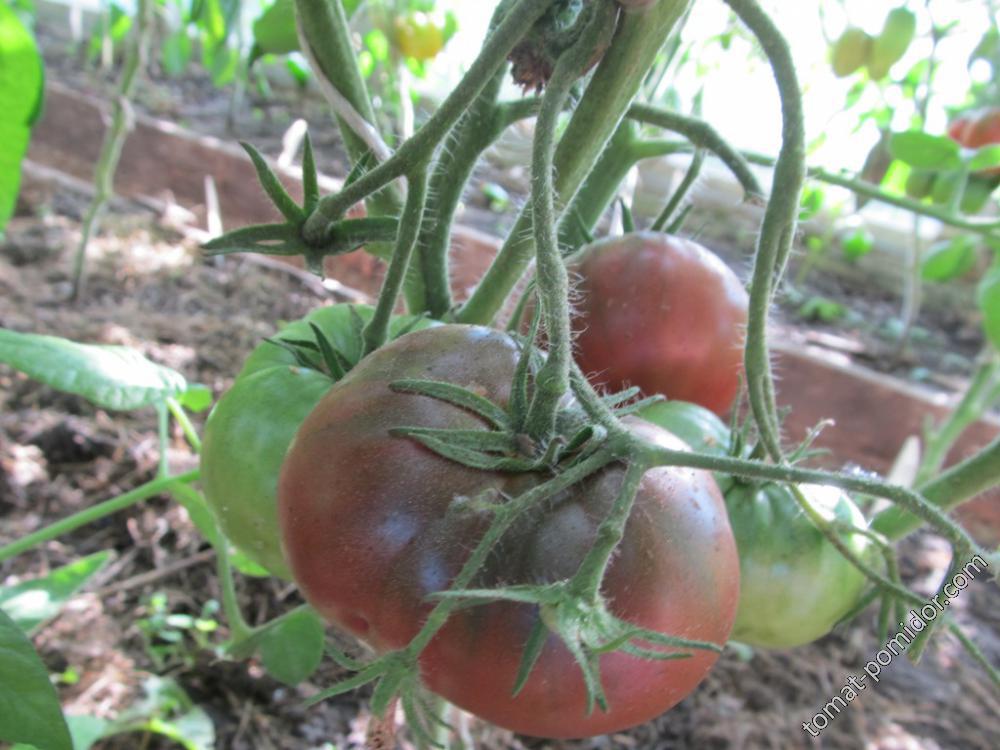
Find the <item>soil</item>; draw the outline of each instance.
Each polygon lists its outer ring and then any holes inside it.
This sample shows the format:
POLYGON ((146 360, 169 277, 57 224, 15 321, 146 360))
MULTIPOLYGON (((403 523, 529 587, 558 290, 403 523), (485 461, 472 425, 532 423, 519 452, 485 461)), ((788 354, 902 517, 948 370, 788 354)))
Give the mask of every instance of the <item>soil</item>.
MULTIPOLYGON (((228 635, 225 624, 201 642, 186 633, 178 644, 143 634, 160 594, 169 613, 200 615, 206 602, 221 599, 210 550, 180 506, 158 497, 0 564, 0 585, 37 576, 90 552, 113 549, 114 563, 34 638, 40 654, 54 675, 74 670, 80 679, 60 681, 59 692, 67 712, 113 717, 135 703, 149 674, 170 675, 213 720, 217 748, 247 749, 362 748, 369 720, 365 690, 304 708, 301 702, 342 675, 329 661, 306 683, 290 689, 268 677, 257 660, 228 661, 213 649, 228 635)), ((0 251, 0 327, 64 336, 74 340, 128 345, 221 394, 248 352, 274 330, 276 321, 293 319, 338 297, 303 281, 294 270, 244 258, 204 261, 194 244, 137 203, 116 201, 91 249, 87 290, 77 305, 67 303, 70 266, 87 197, 45 180, 29 181, 0 251)), ((1000 699, 988 679, 948 634, 935 639, 918 667, 899 657, 814 740, 801 729, 881 648, 871 609, 850 628, 788 653, 729 648, 705 682, 676 708, 649 724, 618 735, 571 743, 520 738, 464 718, 475 748, 540 750, 811 747, 892 750, 905 748, 993 750, 1000 735, 1000 699)), ((154 478, 158 464, 156 418, 152 412, 108 413, 0 366, 0 545, 154 478)), ((899 367, 928 369, 930 380, 947 388, 966 372, 979 343, 967 313, 924 318, 920 322, 932 343, 899 367), (942 340, 957 355, 953 369, 938 367, 942 340)), ((226 137, 224 100, 200 77, 143 88, 147 110, 226 137)), ((1000 663, 1000 590, 985 579, 972 583, 953 604, 952 614, 994 664, 1000 663)), ((945 572, 948 548, 938 536, 921 532, 901 545, 902 574, 908 584, 929 597, 945 572)), ((241 578, 238 591, 242 608, 253 623, 263 622, 301 603, 293 587, 274 579, 241 578)), ((238 120, 239 137, 250 137, 275 154, 288 109, 280 104, 263 107, 264 119, 238 120)), ((89 71, 81 73, 72 54, 53 55, 49 75, 99 92, 108 88, 89 71)), ((892 318, 891 300, 865 298, 856 290, 840 290, 863 320, 892 318)), ((835 328, 877 362, 887 360, 871 327, 858 322, 855 329, 835 328)), ((98 750, 178 747, 167 739, 132 734, 98 742, 98 750)), ((198 464, 178 433, 172 436, 170 462, 176 472, 198 464)), ((341 157, 335 136, 312 135, 328 165, 341 157)), ((509 221, 509 215, 482 211, 472 223, 493 232, 509 221)), ((302 99, 293 111, 311 111, 310 123, 327 121, 322 105, 302 99)), ((734 240, 730 260, 745 268, 745 255, 734 240)), ((497 176, 516 191, 518 176, 497 176)))

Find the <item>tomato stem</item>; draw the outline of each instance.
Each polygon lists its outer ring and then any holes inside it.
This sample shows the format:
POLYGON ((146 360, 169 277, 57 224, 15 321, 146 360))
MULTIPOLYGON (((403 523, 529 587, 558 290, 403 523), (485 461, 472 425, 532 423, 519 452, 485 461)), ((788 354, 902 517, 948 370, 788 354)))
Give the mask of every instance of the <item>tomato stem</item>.
POLYGON ((675 190, 651 227, 652 231, 662 231, 670 222, 681 203, 687 195, 699 176, 704 162, 706 152, 704 148, 698 148, 681 182, 675 190))
POLYGON ((617 15, 617 8, 611 3, 602 3, 586 7, 577 23, 583 25, 579 38, 558 60, 548 85, 536 123, 532 163, 531 204, 537 261, 537 277, 538 295, 549 346, 548 357, 536 376, 535 387, 525 423, 526 433, 545 445, 555 429, 556 414, 560 401, 569 389, 569 373, 572 360, 568 273, 559 249, 556 225, 553 167, 558 119, 568 99, 572 87, 617 15))
POLYGON ((762 200, 764 193, 747 159, 724 139, 709 123, 698 118, 643 103, 634 103, 627 112, 627 118, 665 129, 682 135, 690 141, 694 146, 710 151, 726 165, 740 184, 746 194, 747 200, 762 200))
POLYGON ((135 16, 135 26, 129 38, 117 93, 114 99, 111 123, 106 133, 94 171, 93 181, 95 192, 83 218, 80 239, 73 261, 71 300, 78 299, 84 284, 86 254, 91 237, 97 232, 101 216, 107 202, 113 195, 114 177, 124 144, 134 120, 131 104, 131 99, 140 73, 145 70, 153 21, 154 3, 150 0, 138 0, 135 16))
POLYGON ((384 344, 387 339, 391 317, 404 282, 416 244, 424 212, 427 189, 427 179, 426 164, 420 164, 408 174, 408 193, 403 213, 399 222, 396 244, 372 318, 363 330, 364 354, 370 353, 384 344))
POLYGON ((0 548, 0 563, 45 542, 50 541, 62 535, 155 496, 166 493, 175 485, 191 483, 199 478, 200 472, 197 470, 169 477, 160 477, 121 495, 85 509, 51 524, 0 548))
POLYGON ((306 238, 313 242, 322 242, 332 222, 340 218, 350 206, 410 171, 415 165, 426 161, 484 87, 502 65, 513 48, 528 29, 545 13, 555 0, 520 0, 510 11, 498 26, 465 76, 428 121, 389 158, 338 193, 321 199, 316 210, 306 222, 304 229, 306 238))
MULTIPOLYGON (((555 154, 555 199, 561 206, 571 201, 593 167, 643 81, 665 40, 691 4, 691 0, 662 0, 643 14, 626 14, 620 19, 614 40, 593 75, 563 135, 555 154)), ((499 253, 473 294, 456 315, 457 322, 490 324, 520 279, 532 258, 533 244, 531 210, 527 206, 521 213, 499 253)))
POLYGON ((773 460, 780 463, 782 459, 775 394, 767 343, 767 321, 773 290, 779 281, 792 246, 805 172, 804 116, 800 89, 795 68, 787 42, 773 22, 756 0, 725 0, 730 7, 757 38, 769 60, 777 83, 782 106, 782 143, 774 174, 774 184, 763 219, 756 253, 751 288, 745 355, 749 400, 762 442, 773 460))

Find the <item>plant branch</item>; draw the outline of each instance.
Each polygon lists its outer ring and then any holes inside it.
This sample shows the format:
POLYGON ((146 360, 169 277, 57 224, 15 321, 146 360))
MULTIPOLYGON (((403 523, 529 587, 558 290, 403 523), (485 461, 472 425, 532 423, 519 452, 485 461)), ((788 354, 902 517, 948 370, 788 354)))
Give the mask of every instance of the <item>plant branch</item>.
POLYGON ((314 242, 322 242, 331 223, 339 219, 351 205, 387 185, 410 170, 419 163, 427 161, 437 146, 499 68, 528 28, 546 12, 554 0, 520 0, 498 26, 467 73, 430 119, 387 160, 376 167, 337 194, 323 198, 304 226, 306 238, 314 242))
POLYGON ((663 128, 682 135, 697 147, 705 149, 717 156, 729 169, 739 182, 749 200, 762 201, 764 193, 746 158, 726 141, 709 123, 700 119, 650 105, 641 103, 634 103, 626 114, 630 119, 663 128))
MULTIPOLYGON (((565 205, 571 201, 589 173, 637 92, 662 45, 690 4, 690 0, 662 0, 643 14, 622 14, 614 40, 593 75, 566 129, 555 154, 555 197, 557 205, 565 205)), ((487 324, 491 322, 523 274, 533 255, 534 247, 530 209, 525 207, 498 255, 471 297, 455 316, 459 322, 487 324)))
POLYGON ((782 104, 782 144, 774 173, 773 186, 761 227, 752 277, 745 357, 749 401, 764 447, 774 461, 782 460, 775 394, 767 343, 767 319, 774 289, 792 246, 805 170, 804 118, 799 84, 788 44, 772 21, 755 0, 725 0, 759 41, 773 68, 782 104))
POLYGON ((544 445, 553 432, 559 403, 568 390, 570 365, 572 360, 568 273, 560 252, 556 227, 553 169, 558 119, 568 99, 572 86, 586 66, 601 38, 617 16, 617 9, 611 2, 601 2, 585 8, 580 21, 585 24, 579 38, 559 59, 549 82, 537 120, 532 159, 531 200, 535 246, 537 254, 537 282, 538 294, 549 345, 549 353, 536 378, 534 391, 525 424, 527 433, 544 445))
POLYGON ((131 104, 131 98, 140 73, 145 70, 149 48, 154 4, 152 0, 138 0, 134 29, 130 36, 117 93, 114 100, 111 124, 105 136, 94 173, 95 193, 83 218, 80 241, 75 254, 72 275, 72 288, 70 299, 74 301, 79 298, 84 282, 86 253, 92 236, 97 232, 101 216, 108 200, 113 196, 113 180, 126 138, 134 123, 134 115, 131 104))
POLYGON ((419 233, 424 210, 427 186, 426 165, 419 165, 408 175, 409 188, 405 207, 399 222, 395 250, 384 280, 373 316, 363 330, 364 354, 370 353, 384 344, 388 336, 389 324, 407 273, 419 233))
POLYGON ((0 548, 0 563, 45 542, 50 541, 62 535, 155 496, 169 492, 175 485, 191 483, 199 478, 200 472, 192 471, 187 473, 170 477, 160 477, 119 496, 80 511, 23 537, 0 548))

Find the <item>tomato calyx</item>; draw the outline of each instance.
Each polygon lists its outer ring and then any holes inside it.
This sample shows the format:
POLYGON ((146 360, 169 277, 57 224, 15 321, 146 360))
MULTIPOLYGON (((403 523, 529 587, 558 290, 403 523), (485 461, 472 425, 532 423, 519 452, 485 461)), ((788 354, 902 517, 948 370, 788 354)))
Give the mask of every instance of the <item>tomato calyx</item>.
MULTIPOLYGON (((321 238, 309 237, 305 230, 306 224, 319 202, 318 173, 309 135, 305 136, 302 164, 304 197, 301 206, 288 194, 281 181, 258 150, 249 143, 240 142, 253 164, 262 188, 285 219, 281 222, 247 226, 224 234, 203 244, 201 249, 208 257, 238 253, 256 253, 281 256, 304 256, 307 269, 321 277, 324 257, 349 253, 371 242, 387 242, 396 239, 399 221, 391 217, 343 218, 330 224, 321 238)), ((345 180, 345 187, 358 179, 370 166, 369 159, 361 159, 345 180)))

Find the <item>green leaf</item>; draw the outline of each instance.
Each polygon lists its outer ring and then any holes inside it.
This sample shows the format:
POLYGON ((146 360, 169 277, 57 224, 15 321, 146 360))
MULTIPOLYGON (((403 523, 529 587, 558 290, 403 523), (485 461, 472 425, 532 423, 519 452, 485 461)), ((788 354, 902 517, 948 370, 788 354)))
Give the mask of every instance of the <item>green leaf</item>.
POLYGON ((978 149, 973 154, 968 163, 969 170, 976 171, 1000 166, 1000 145, 995 144, 991 144, 978 149))
POLYGON ((183 407, 195 413, 200 413, 206 410, 211 406, 213 397, 211 389, 202 384, 191 384, 188 389, 178 395, 177 400, 183 407))
POLYGON ((187 391, 187 383, 180 373, 152 362, 133 349, 117 346, 81 344, 58 337, 20 333, 0 328, 0 362, 5 363, 56 389, 82 396, 104 408, 127 411, 161 403, 168 397, 187 391))
POLYGON ((254 21, 252 28, 255 42, 264 53, 279 54, 286 54, 300 49, 295 20, 295 9, 294 0, 277 0, 254 21))
POLYGON ((180 28, 171 34, 164 40, 161 52, 161 61, 164 71, 171 76, 179 76, 185 71, 192 56, 192 42, 185 28, 180 28))
POLYGON ((49 674, 27 637, 13 620, 0 609, 0 741, 28 743, 47 750, 73 750, 70 734, 60 706, 57 694, 49 679, 49 674))
POLYGON ((113 722, 95 716, 83 715, 67 715, 66 718, 73 741, 73 750, 88 750, 101 739, 107 735, 113 722))
POLYGON ((1000 350, 1000 266, 994 266, 982 279, 977 290, 977 302, 983 317, 983 328, 988 339, 996 349, 1000 350))
POLYGON ((64 604, 91 578, 109 563, 113 554, 109 551, 102 551, 77 560, 53 571, 49 575, 39 578, 28 580, 12 586, 0 589, 0 606, 22 630, 29 634, 46 621, 57 615, 64 604))
POLYGON ((310 676, 320 664, 324 650, 324 629, 322 621, 312 610, 304 609, 292 613, 282 619, 264 633, 259 643, 262 661, 265 668, 271 676, 284 683, 293 686, 299 684, 310 676))
POLYGON ((976 239, 968 235, 961 235, 949 241, 936 244, 932 247, 923 261, 921 271, 924 280, 943 282, 962 276, 972 268, 976 261, 976 239))
POLYGON ((30 136, 30 127, 40 114, 44 91, 44 68, 35 40, 8 4, 0 4, 0 145, 0 233, 13 212, 20 183, 21 162, 26 152, 30 136))
POLYGON ((890 139, 889 148, 893 157, 914 167, 924 169, 951 170, 961 166, 960 146, 946 136, 937 136, 918 131, 909 131, 893 134, 890 139))

